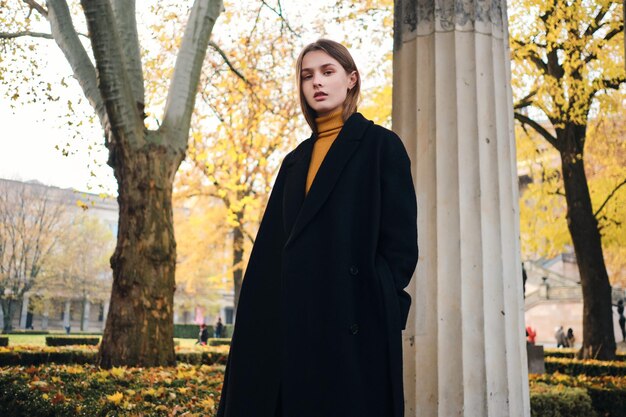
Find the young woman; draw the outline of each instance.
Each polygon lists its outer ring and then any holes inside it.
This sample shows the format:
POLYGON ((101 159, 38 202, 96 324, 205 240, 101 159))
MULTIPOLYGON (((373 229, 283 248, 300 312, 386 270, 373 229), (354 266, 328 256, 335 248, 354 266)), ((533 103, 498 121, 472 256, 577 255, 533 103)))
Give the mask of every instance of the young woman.
POLYGON ((336 42, 322 39, 304 48, 297 61, 297 73, 301 108, 313 134, 285 157, 274 185, 245 274, 217 417, 403 417, 403 403, 401 330, 405 328, 411 299, 404 289, 411 279, 418 257, 415 195, 408 156, 400 139, 392 132, 369 121, 356 111, 361 79, 355 64, 347 49, 336 42))

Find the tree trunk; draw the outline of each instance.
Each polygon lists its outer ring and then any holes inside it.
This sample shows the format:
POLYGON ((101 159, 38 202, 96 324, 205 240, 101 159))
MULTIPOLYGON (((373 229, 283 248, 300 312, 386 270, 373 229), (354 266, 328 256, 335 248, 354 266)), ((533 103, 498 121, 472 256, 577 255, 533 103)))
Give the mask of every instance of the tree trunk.
POLYGON ((1 301, 1 305, 3 312, 3 331, 6 332, 13 330, 12 323, 13 316, 14 312, 13 307, 14 302, 10 299, 6 299, 1 301))
POLYGON ((234 303, 235 315, 239 301, 243 278, 244 269, 242 264, 244 256, 244 234, 242 229, 243 227, 241 223, 242 219, 238 217, 239 226, 233 228, 233 271, 234 289, 235 293, 234 298, 234 303))
POLYGON ((121 149, 110 149, 111 157, 109 164, 113 167, 118 184, 119 224, 116 250, 111 259, 113 282, 110 306, 99 354, 99 365, 106 368, 122 365, 147 367, 152 366, 167 366, 175 364, 173 333, 173 299, 175 288, 176 245, 174 237, 172 203, 172 186, 175 173, 185 153, 156 143, 166 143, 166 141, 149 140, 143 148, 124 153, 121 149))
POLYGON ((567 208, 567 221, 574 248, 580 274, 583 294, 583 345, 577 356, 582 358, 594 358, 604 360, 614 360, 616 347, 613 329, 611 290, 603 256, 601 237, 593 210, 584 167, 583 149, 586 132, 586 126, 568 124, 562 129, 557 129, 557 138, 562 145, 560 150, 567 208))

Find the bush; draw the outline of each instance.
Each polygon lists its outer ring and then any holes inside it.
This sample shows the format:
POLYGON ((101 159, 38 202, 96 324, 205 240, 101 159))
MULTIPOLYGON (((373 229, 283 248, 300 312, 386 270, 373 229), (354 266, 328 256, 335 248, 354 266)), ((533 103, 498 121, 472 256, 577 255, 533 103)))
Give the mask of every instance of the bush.
POLYGON ((583 360, 562 358, 546 357, 545 360, 546 373, 558 373, 570 375, 605 376, 626 376, 626 362, 618 361, 583 360))
POLYGON ((555 386, 539 383, 534 386, 530 396, 531 406, 531 416, 535 417, 594 417, 597 415, 593 408, 591 399, 585 389, 568 387, 560 385, 555 386))
POLYGON ((0 347, 4 347, 8 346, 9 342, 9 340, 8 336, 0 336, 0 347))
POLYGON ((573 376, 556 373, 554 374, 531 375, 529 379, 530 383, 531 393, 536 392, 541 389, 542 385, 562 386, 576 388, 585 389, 591 399, 592 405, 599 416, 608 417, 622 417, 626 416, 626 377, 617 377, 609 376, 591 377, 584 375, 573 376))
MULTIPOLYGON (((547 357, 562 358, 566 358, 575 359, 578 352, 578 350, 569 348, 559 349, 551 348, 553 349, 544 349, 544 356, 547 357)), ((616 353, 616 361, 626 361, 626 353, 616 353)))
POLYGON ((51 333, 49 331, 35 330, 18 329, 14 330, 11 330, 3 333, 6 334, 16 334, 35 335, 46 335, 51 333))
POLYGON ((78 348, 66 347, 62 348, 38 347, 20 347, 11 347, 0 349, 0 366, 13 366, 20 365, 27 366, 53 363, 64 364, 81 364, 96 363, 97 351, 96 347, 88 348, 78 348))
MULTIPOLYGON (((199 331, 199 325, 193 324, 174 324, 174 338, 193 339, 198 339, 199 331)), ((210 334, 212 334, 212 328, 210 328, 210 334)))
MULTIPOLYGON (((198 339, 200 326, 196 324, 174 324, 174 338, 193 339, 198 339)), ((222 333, 222 338, 230 338, 232 334, 233 325, 227 324, 229 325, 224 325, 222 333)), ((214 325, 206 325, 210 336, 214 335, 214 325)))
MULTIPOLYGON (((14 347, 0 348, 0 366, 15 366, 20 365, 24 366, 50 364, 96 364, 98 349, 94 346, 37 347, 18 346, 14 347)), ((225 365, 227 361, 229 346, 217 346, 215 347, 201 347, 180 349, 176 347, 176 358, 177 362, 182 363, 213 365, 225 365)))
POLYGON ((59 346, 82 345, 98 345, 100 338, 98 337, 67 336, 66 336, 48 336, 45 338, 47 346, 59 346))
POLYGON ((231 338, 209 338, 207 344, 210 346, 221 346, 225 345, 230 346, 231 342, 231 338))

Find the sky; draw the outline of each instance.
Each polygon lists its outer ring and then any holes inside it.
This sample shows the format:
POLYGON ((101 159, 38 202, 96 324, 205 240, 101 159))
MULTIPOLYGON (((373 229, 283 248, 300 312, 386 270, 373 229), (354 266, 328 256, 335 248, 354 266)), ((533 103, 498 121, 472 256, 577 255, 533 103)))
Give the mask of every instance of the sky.
MULTIPOLYGON (((30 103, 11 107, 11 101, 0 91, 0 177, 25 181, 35 180, 45 184, 99 194, 106 193, 115 195, 117 186, 111 168, 106 165, 107 152, 103 145, 102 131, 97 123, 93 126, 80 129, 80 140, 71 140, 72 135, 76 133, 76 129, 67 128, 66 121, 62 116, 66 109, 65 101, 69 98, 82 97, 82 92, 76 83, 70 82, 60 101, 50 106, 44 111, 44 106, 30 103), (62 153, 62 148, 72 151, 67 156, 62 153), (92 144, 92 150, 88 151, 88 146, 92 144), (70 148, 64 145, 71 142, 70 148)), ((71 70, 60 50, 52 40, 38 40, 46 55, 40 57, 46 68, 46 78, 50 80, 58 80, 71 74, 71 70)), ((325 0, 315 3, 300 1, 283 2, 287 19, 296 14, 293 10, 306 4, 309 17, 319 12, 319 8, 334 0, 325 0)), ((361 51, 352 51, 363 74, 363 67, 367 65, 367 54, 361 51)), ((74 109, 78 108, 78 113, 86 114, 93 113, 86 102, 81 104, 72 99, 74 109)), ((329 33, 323 35, 338 38, 344 36, 329 24, 329 33)), ((32 30, 49 33, 49 25, 44 21, 32 30)), ((318 38, 319 34, 311 33, 303 41, 307 43, 318 38)))

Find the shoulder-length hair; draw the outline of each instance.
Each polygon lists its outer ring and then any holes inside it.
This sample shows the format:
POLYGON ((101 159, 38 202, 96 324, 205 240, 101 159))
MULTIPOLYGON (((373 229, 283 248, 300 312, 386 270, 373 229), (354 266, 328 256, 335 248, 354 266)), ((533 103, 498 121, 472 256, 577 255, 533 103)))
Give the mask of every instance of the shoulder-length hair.
POLYGON ((353 59, 347 48, 340 43, 327 39, 320 39, 304 47, 297 60, 296 67, 296 82, 298 90, 300 105, 305 118, 312 131, 317 135, 317 126, 315 120, 317 113, 307 103, 301 87, 302 80, 301 76, 303 59, 306 54, 313 51, 322 51, 326 53, 338 62, 348 74, 355 71, 357 76, 355 86, 348 91, 343 106, 342 117, 344 121, 351 115, 357 111, 357 106, 360 95, 360 87, 361 81, 359 72, 353 59))

